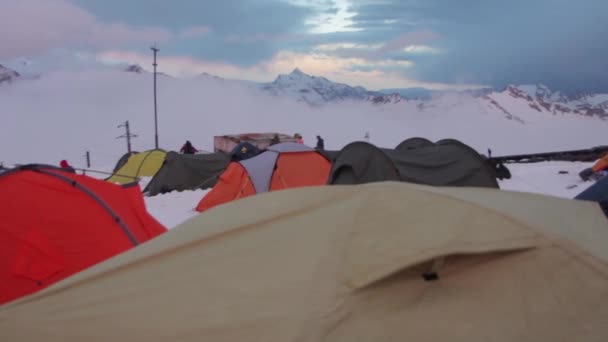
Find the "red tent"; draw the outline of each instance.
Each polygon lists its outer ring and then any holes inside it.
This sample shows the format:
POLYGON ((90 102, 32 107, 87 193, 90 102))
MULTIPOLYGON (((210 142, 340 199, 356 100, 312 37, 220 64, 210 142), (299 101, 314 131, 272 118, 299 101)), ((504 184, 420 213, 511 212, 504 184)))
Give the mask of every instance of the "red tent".
POLYGON ((51 166, 37 165, 27 165, 0 173, 0 304, 4 303, 40 290, 62 279, 146 241, 166 231, 164 227, 147 212, 138 183, 121 186, 51 166))

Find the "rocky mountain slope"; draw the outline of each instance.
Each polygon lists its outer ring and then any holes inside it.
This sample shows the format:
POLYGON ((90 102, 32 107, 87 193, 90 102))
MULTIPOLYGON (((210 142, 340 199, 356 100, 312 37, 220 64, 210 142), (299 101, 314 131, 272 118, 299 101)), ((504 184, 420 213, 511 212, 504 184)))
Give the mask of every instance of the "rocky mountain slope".
POLYGON ((2 65, 0 65, 0 84, 3 83, 10 83, 14 81, 21 76, 20 75, 17 71, 16 71, 9 68, 5 67, 2 65))

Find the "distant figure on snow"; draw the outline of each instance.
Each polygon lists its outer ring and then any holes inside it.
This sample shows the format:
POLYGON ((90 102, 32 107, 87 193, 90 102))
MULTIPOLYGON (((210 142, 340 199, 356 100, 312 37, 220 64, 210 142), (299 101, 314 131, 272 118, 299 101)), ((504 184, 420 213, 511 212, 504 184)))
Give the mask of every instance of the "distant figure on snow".
POLYGON ((294 138, 295 138, 297 143, 300 144, 304 144, 304 142, 302 137, 303 136, 298 133, 296 133, 295 135, 294 133, 294 138))
POLYGON ((324 141, 321 137, 321 136, 318 135, 316 136, 317 140, 316 148, 319 150, 324 150, 324 141))
POLYGON ((180 150, 181 153, 186 154, 194 154, 199 151, 193 146, 189 140, 187 140, 180 150))
POLYGON ((281 143, 280 142, 280 139, 278 134, 275 134, 271 140, 270 144, 271 146, 277 144, 281 143))
POLYGON ((75 172, 75 169, 67 162, 68 161, 64 159, 60 161, 60 167, 64 169, 66 169, 66 171, 75 172))

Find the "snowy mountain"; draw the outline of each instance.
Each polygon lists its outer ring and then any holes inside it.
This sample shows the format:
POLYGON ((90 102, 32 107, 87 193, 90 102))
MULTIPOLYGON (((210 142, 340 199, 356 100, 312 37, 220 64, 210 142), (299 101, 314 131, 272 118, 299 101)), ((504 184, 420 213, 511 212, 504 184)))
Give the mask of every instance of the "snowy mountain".
POLYGON ((2 65, 0 65, 0 84, 3 83, 10 83, 16 80, 16 79, 20 77, 19 73, 2 65))
POLYGON ((460 91, 452 90, 438 90, 419 87, 415 87, 411 88, 396 88, 382 89, 378 91, 384 94, 391 94, 396 93, 400 95, 405 98, 412 100, 419 100, 428 101, 434 98, 445 95, 450 93, 465 94, 469 95, 473 97, 480 97, 488 94, 494 91, 492 88, 485 88, 469 89, 460 91))
POLYGON ((220 80, 224 80, 224 79, 218 76, 210 74, 206 72, 204 72, 199 75, 199 78, 205 79, 220 80))
POLYGON ((141 74, 146 73, 146 71, 140 65, 134 64, 132 65, 130 65, 123 69, 123 71, 128 72, 136 73, 141 74))
POLYGON ((553 91, 543 85, 511 85, 499 92, 493 92, 482 97, 482 98, 501 110, 508 114, 516 115, 524 109, 531 109, 537 112, 551 113, 555 115, 562 114, 574 114, 604 118, 608 118, 608 94, 582 94, 574 96, 568 96, 558 91, 553 91))
MULTIPOLYGON (((148 71, 141 66, 137 64, 132 64, 127 66, 122 69, 123 72, 139 74, 152 74, 152 72, 148 71)), ((157 72, 157 75, 161 77, 173 78, 173 76, 167 74, 162 72, 157 72)))
POLYGON ((312 76, 307 74, 296 68, 289 74, 281 74, 272 82, 259 85, 261 89, 275 96, 285 96, 314 105, 321 105, 331 102, 348 100, 355 101, 370 101, 374 103, 395 103, 407 100, 397 94, 386 95, 379 92, 369 91, 360 86, 354 87, 341 83, 336 83, 329 80, 324 77, 312 76))
POLYGON ((389 94, 379 94, 371 95, 366 98, 366 100, 374 104, 396 104, 398 103, 407 101, 407 99, 401 95, 396 93, 393 93, 389 94))

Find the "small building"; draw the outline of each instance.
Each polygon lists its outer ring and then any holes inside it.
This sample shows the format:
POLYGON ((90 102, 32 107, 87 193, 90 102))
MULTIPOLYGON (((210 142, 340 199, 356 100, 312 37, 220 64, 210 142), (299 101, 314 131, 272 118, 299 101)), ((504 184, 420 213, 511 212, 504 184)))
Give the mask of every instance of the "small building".
POLYGON ((278 134, 280 142, 297 142, 297 140, 294 136, 280 133, 270 132, 272 133, 254 133, 234 134, 218 136, 214 136, 214 152, 221 152, 230 153, 239 143, 248 142, 257 147, 258 149, 263 150, 267 148, 271 143, 271 141, 276 134, 278 134))

